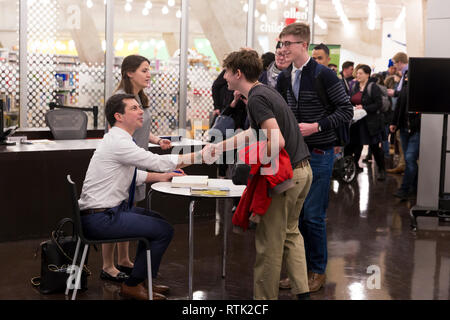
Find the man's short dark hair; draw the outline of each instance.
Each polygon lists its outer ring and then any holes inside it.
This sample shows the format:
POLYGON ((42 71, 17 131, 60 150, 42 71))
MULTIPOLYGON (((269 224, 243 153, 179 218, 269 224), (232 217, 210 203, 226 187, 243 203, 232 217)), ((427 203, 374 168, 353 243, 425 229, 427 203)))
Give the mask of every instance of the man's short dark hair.
POLYGON ((354 62, 350 61, 345 61, 342 65, 342 69, 346 69, 350 67, 353 67, 354 66, 354 62))
POLYGON ((330 63, 329 65, 328 63, 328 67, 332 68, 330 67, 336 67, 337 69, 337 65, 332 63, 330 63))
POLYGON ((328 57, 329 57, 330 53, 330 50, 329 49, 325 44, 321 43, 317 45, 312 49, 315 50, 323 50, 328 57))
POLYGON ((261 59, 259 58, 258 53, 254 50, 244 49, 230 53, 224 60, 223 65, 224 68, 232 70, 233 73, 236 73, 238 69, 243 73, 245 77, 248 81, 253 82, 257 81, 261 73, 263 68, 261 59))
POLYGON ((267 70, 267 69, 271 63, 275 60, 275 54, 272 52, 267 52, 263 54, 262 54, 261 58, 263 63, 263 70, 267 70))
POLYGON ((111 127, 113 127, 116 121, 114 114, 117 113, 124 114, 125 112, 125 105, 126 107, 124 100, 129 99, 135 99, 135 96, 131 94, 115 94, 108 99, 105 106, 105 115, 107 120, 111 127))

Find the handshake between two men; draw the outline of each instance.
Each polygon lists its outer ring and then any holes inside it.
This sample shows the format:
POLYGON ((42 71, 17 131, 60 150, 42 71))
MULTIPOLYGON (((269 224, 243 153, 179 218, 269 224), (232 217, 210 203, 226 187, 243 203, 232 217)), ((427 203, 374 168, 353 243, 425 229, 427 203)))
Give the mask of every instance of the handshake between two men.
MULTIPOLYGON (((219 164, 225 164, 246 163, 250 164, 258 162, 264 164, 276 162, 280 151, 284 146, 284 141, 279 129, 260 129, 258 133, 252 128, 239 132, 233 136, 225 140, 220 139, 214 139, 218 143, 207 144, 203 149, 190 154, 183 152, 182 159, 182 167, 192 164, 212 164, 219 160, 219 164), (227 152, 238 148, 238 156, 236 160, 233 152, 227 152), (257 137, 264 137, 258 141, 257 137), (225 156, 221 157, 224 152, 225 156), (193 162, 188 163, 189 160, 193 162)), ((171 153, 180 153, 181 150, 174 147, 171 153)))

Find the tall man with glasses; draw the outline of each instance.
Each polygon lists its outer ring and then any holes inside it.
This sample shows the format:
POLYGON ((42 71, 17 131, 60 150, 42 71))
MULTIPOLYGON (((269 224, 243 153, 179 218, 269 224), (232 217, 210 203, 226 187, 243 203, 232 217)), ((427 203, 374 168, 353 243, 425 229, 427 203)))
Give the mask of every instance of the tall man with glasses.
MULTIPOLYGON (((279 35, 282 51, 288 61, 292 61, 291 66, 283 71, 279 76, 277 82, 277 89, 285 99, 296 117, 302 134, 311 154, 310 164, 313 172, 313 181, 308 195, 305 201, 299 220, 299 227, 304 239, 310 292, 318 291, 325 283, 325 272, 327 263, 326 210, 328 206, 330 181, 334 162, 334 148, 337 138, 334 129, 342 124, 351 120, 353 116, 353 108, 337 75, 330 69, 322 66, 309 56, 308 47, 310 40, 310 27, 303 23, 294 23, 285 27, 279 35), (324 106, 321 102, 318 92, 318 80, 327 96, 330 106, 324 106)), ((280 283, 280 288, 290 288, 289 279, 282 279, 280 283)))

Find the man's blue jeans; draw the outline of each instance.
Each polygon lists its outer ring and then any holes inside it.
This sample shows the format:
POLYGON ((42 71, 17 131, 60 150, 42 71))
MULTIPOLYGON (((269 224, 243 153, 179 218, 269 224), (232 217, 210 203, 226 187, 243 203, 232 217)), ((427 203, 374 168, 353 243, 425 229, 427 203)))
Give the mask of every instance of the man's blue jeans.
POLYGON ((420 132, 416 132, 411 135, 409 134, 407 129, 401 128, 400 133, 401 141, 406 165, 404 175, 400 189, 401 191, 406 192, 417 192, 418 170, 418 166, 417 161, 419 157, 420 137, 420 132))
MULTIPOLYGON (((152 276, 155 279, 158 272, 162 257, 168 246, 173 236, 173 227, 157 213, 137 207, 128 208, 126 203, 122 201, 122 204, 106 211, 82 216, 82 223, 84 234, 91 239, 108 239, 138 237, 145 237, 150 241, 152 276)), ((141 242, 139 242, 133 269, 131 275, 136 278, 143 279, 147 279, 147 267, 146 246, 141 242)))
POLYGON ((385 158, 389 158, 390 154, 390 145, 388 137, 389 135, 389 125, 386 125, 385 128, 386 136, 386 140, 384 141, 382 141, 382 148, 384 152, 384 156, 385 158))
POLYGON ((308 195, 305 200, 300 216, 299 223, 299 229, 304 239, 306 260, 308 271, 324 275, 327 263, 327 245, 326 224, 325 220, 326 216, 326 210, 328 206, 330 183, 334 161, 334 148, 318 151, 310 149, 311 156, 310 163, 313 175, 313 180, 308 195))

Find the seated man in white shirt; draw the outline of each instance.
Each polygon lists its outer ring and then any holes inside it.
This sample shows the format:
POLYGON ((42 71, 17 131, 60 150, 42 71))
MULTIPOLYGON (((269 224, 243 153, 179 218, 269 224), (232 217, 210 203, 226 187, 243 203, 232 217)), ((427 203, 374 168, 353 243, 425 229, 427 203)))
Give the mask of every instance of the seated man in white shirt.
MULTIPOLYGON (((143 125, 143 112, 133 95, 125 94, 119 94, 111 97, 107 102, 105 108, 105 115, 111 127, 110 131, 105 135, 91 159, 86 175, 79 202, 83 230, 88 238, 108 239, 132 237, 145 237, 150 241, 151 249, 152 277, 156 277, 162 257, 172 238, 173 234, 173 227, 157 213, 148 211, 142 208, 132 207, 135 185, 158 181, 170 181, 173 176, 182 175, 182 171, 174 172, 175 169, 184 167, 194 163, 201 163, 203 151, 180 155, 158 155, 140 148, 133 142, 132 135, 136 129, 143 125), (137 167, 157 172, 148 172, 141 170, 136 170, 137 167)), ((144 288, 143 284, 147 277, 146 249, 143 244, 139 243, 133 270, 130 276, 122 285, 121 294, 126 297, 142 300, 148 300, 148 291, 144 288)), ((168 292, 169 287, 153 285, 153 298, 162 300, 167 298, 162 294, 168 292)))

